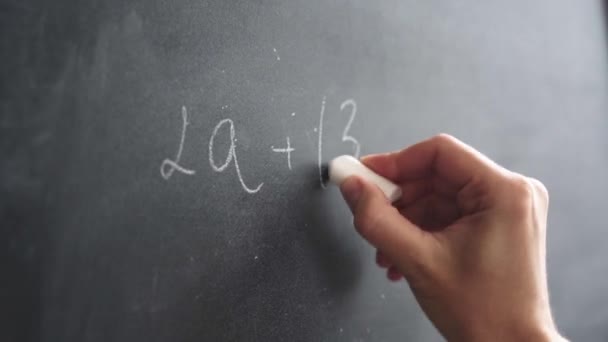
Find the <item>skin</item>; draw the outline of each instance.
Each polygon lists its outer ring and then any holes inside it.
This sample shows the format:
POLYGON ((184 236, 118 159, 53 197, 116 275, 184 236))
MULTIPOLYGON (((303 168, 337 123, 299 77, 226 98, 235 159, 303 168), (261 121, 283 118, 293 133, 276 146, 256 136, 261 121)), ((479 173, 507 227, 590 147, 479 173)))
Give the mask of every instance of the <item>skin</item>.
POLYGON ((355 176, 349 178, 339 187, 354 216, 354 225, 361 236, 377 249, 377 264, 387 270, 387 277, 394 281, 406 279, 421 308, 441 334, 449 341, 566 341, 557 331, 550 310, 546 271, 546 230, 548 206, 548 192, 541 182, 510 171, 498 165, 471 147, 449 135, 442 134, 397 152, 367 156, 361 160, 367 166, 400 186, 403 192, 403 197, 392 205, 376 186, 355 176))

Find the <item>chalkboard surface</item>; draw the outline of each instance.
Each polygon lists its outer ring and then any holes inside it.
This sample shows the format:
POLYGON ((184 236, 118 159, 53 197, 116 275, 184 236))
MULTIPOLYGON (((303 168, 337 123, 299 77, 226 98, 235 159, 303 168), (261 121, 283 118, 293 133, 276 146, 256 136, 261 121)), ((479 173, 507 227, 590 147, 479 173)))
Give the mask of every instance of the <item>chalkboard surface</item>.
POLYGON ((2 341, 419 341, 440 339, 415 302, 405 282, 390 284, 373 263, 373 251, 354 231, 348 211, 335 188, 320 186, 319 163, 343 153, 360 154, 398 149, 439 132, 453 133, 507 167, 543 180, 551 192, 548 245, 550 289, 557 323, 566 336, 579 341, 608 341, 608 205, 608 67, 604 15, 601 1, 224 1, 184 0, 176 1, 31 0, 0 3, 1 47, 0 188, 2 275, 0 301, 2 341))

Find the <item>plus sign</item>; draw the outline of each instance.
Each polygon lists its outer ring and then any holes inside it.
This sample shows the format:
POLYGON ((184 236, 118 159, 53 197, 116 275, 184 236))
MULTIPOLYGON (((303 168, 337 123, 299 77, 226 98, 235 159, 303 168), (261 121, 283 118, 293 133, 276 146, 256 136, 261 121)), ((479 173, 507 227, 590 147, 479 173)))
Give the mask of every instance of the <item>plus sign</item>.
POLYGON ((270 146, 273 152, 282 153, 286 153, 287 155, 287 161, 289 170, 293 169, 292 168, 291 163, 291 154, 295 149, 291 147, 290 142, 290 138, 286 136, 286 140, 287 146, 284 148, 275 148, 274 146, 270 146))

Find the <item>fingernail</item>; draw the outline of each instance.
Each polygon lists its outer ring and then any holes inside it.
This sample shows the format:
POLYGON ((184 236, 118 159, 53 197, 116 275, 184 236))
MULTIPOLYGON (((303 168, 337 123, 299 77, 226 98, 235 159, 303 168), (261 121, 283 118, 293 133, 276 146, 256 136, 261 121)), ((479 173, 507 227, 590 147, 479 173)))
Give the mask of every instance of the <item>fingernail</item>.
POLYGON ((359 158, 359 160, 363 163, 367 161, 368 160, 372 159, 380 154, 368 154, 370 155, 366 155, 359 158))
POLYGON ((340 187, 340 189, 345 200, 352 211, 354 211, 359 200, 361 195, 362 189, 362 185, 360 180, 356 177, 350 177, 344 181, 340 187))

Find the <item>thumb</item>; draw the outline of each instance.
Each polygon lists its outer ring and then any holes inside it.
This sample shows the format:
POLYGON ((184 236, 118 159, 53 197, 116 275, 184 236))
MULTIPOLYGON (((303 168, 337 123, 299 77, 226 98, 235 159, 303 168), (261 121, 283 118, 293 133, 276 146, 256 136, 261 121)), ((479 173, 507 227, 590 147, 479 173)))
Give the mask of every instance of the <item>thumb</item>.
POLYGON ((430 253, 429 233, 417 227, 403 216, 389 201, 381 190, 376 186, 357 177, 353 176, 344 181, 340 187, 343 195, 354 215, 354 224, 359 234, 375 247, 384 253, 406 276, 428 260, 425 256, 430 253))

